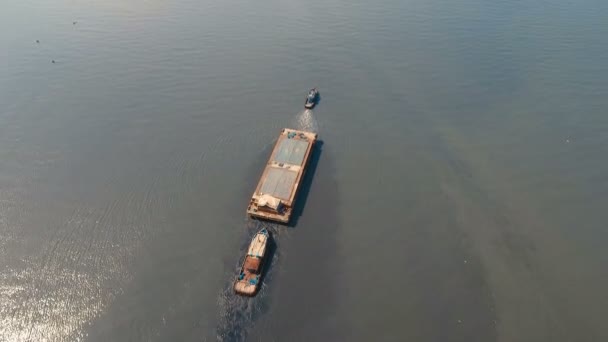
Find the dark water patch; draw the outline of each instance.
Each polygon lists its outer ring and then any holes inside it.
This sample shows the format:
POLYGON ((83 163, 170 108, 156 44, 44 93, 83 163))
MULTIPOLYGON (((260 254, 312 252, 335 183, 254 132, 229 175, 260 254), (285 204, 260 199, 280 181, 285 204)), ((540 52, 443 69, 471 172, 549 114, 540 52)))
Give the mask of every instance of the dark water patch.
POLYGON ((299 221, 300 217, 304 214, 306 205, 311 189, 312 185, 323 150, 323 141, 318 139, 313 148, 305 175, 300 185, 299 191, 297 195, 290 222, 288 223, 288 227, 295 228, 299 221))

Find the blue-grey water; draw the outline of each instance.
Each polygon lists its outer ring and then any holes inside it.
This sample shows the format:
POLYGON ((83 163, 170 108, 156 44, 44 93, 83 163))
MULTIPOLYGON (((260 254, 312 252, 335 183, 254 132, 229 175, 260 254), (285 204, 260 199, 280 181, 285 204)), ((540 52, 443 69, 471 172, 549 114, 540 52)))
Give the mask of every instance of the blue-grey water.
POLYGON ((608 341, 608 292, 608 2, 600 0, 483 1, 479 0, 260 0, 82 0, 3 0, 0 9, 0 341, 533 341, 608 341), (246 219, 245 208, 278 133, 284 127, 314 130, 321 139, 302 193, 299 212, 290 228, 268 223, 277 245, 260 294, 252 300, 234 296, 230 286, 250 236, 264 224, 246 219), (321 101, 313 111, 303 111, 304 96, 312 85, 320 87, 321 101))

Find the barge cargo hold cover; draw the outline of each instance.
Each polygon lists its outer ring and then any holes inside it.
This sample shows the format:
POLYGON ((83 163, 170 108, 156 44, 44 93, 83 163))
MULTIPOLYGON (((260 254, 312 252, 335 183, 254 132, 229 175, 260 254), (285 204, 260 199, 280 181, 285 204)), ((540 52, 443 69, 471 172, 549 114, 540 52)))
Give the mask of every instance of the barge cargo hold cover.
POLYGON ((299 187, 304 175, 317 138, 317 133, 296 130, 284 128, 281 132, 255 191, 248 206, 247 213, 254 217, 288 223, 292 213, 299 187))

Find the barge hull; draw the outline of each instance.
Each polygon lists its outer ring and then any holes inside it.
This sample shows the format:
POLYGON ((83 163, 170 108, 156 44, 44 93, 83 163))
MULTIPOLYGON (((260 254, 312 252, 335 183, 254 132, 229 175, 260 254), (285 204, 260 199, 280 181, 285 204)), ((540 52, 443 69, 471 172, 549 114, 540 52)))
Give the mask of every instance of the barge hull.
POLYGON ((301 131, 285 128, 281 132, 263 172, 262 176, 250 201, 247 212, 250 216, 284 223, 288 223, 290 219, 300 185, 307 168, 317 137, 316 133, 301 131))

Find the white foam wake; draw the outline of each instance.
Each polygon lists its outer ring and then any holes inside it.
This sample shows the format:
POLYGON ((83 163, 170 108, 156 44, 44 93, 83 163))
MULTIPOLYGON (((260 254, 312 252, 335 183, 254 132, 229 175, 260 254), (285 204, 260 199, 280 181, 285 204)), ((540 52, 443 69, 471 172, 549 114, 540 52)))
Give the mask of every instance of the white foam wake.
POLYGON ((316 133, 319 133, 319 125, 316 119, 312 110, 304 110, 296 115, 295 122, 293 127, 299 130, 308 131, 316 133))

